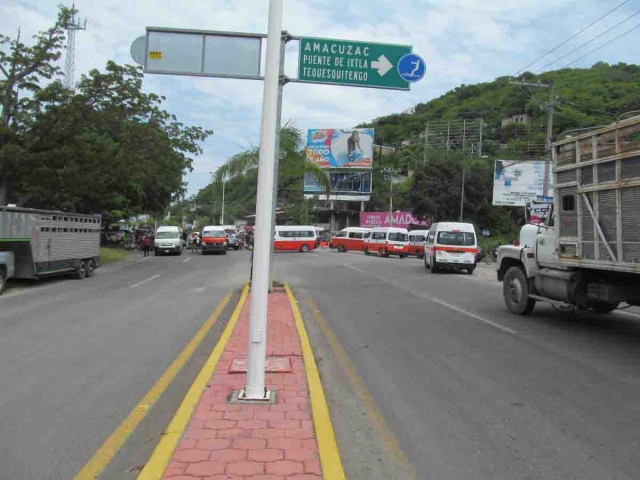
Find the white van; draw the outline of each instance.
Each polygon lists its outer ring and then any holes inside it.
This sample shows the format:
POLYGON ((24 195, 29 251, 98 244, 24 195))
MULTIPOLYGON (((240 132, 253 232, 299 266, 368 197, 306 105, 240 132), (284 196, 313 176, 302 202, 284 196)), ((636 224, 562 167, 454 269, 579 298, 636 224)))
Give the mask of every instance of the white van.
POLYGON ((173 253, 179 255, 181 255, 183 247, 180 228, 176 226, 160 226, 155 233, 154 246, 154 250, 156 257, 165 253, 173 253))
POLYGON ((432 273, 436 273, 443 268, 465 270, 472 275, 476 267, 477 257, 477 238, 474 226, 468 223, 450 222, 434 223, 430 228, 425 243, 425 268, 430 269, 432 273))
POLYGON ((316 228, 313 226, 275 226, 274 251, 293 251, 308 252, 318 247, 316 228))
POLYGON ((349 250, 356 251, 363 251, 365 238, 371 233, 371 228, 353 227, 349 227, 342 230, 332 238, 329 245, 331 249, 336 249, 340 252, 345 252, 349 250))
POLYGON ((391 255, 396 255, 401 259, 407 257, 409 253, 408 244, 408 230, 404 228, 388 227, 374 227, 371 231, 370 235, 364 239, 364 251, 365 255, 378 254, 376 255, 388 257, 391 255))
POLYGON ((418 258, 423 258, 425 250, 424 249, 426 238, 428 234, 428 230, 413 230, 409 232, 409 255, 414 255, 418 258))

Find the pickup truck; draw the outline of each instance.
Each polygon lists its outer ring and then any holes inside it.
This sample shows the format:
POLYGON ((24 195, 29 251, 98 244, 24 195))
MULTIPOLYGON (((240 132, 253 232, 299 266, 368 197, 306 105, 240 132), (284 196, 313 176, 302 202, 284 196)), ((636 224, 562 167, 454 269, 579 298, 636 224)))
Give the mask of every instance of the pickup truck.
POLYGON ((15 275, 15 258, 13 252, 0 252, 0 295, 2 294, 6 286, 7 280, 15 275))

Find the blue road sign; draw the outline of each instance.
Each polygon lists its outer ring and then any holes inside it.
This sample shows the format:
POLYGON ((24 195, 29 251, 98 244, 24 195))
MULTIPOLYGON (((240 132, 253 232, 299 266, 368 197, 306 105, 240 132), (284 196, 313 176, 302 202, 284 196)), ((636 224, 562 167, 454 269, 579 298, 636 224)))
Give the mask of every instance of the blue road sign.
POLYGON ((418 55, 410 53, 403 56, 399 61, 397 65, 397 70, 400 77, 408 82, 414 83, 422 79, 426 72, 426 66, 424 60, 418 55))

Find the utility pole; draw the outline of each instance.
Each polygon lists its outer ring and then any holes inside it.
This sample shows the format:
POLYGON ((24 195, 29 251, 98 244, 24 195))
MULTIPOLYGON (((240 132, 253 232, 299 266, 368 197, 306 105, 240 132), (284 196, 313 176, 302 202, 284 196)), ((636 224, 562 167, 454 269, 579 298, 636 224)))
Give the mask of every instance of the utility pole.
POLYGON ((211 216, 212 214, 211 220, 212 224, 215 224, 215 205, 214 184, 214 172, 209 172, 211 176, 211 193, 212 197, 211 216))
POLYGON ((462 184, 461 188, 460 209, 460 222, 464 221, 463 220, 464 195, 465 183, 465 171, 464 158, 462 161, 462 184))
POLYGON ((385 179, 388 179, 390 182, 389 209, 389 226, 393 228, 393 170, 389 168, 384 168, 383 171, 385 179))
POLYGON ((543 195, 548 197, 549 185, 549 179, 551 155, 551 147, 553 136, 553 121, 555 102, 555 93, 553 81, 549 84, 517 81, 510 81, 509 84, 523 86, 527 86, 537 88, 548 88, 550 91, 549 101, 547 105, 547 122, 546 143, 547 157, 545 161, 543 185, 543 195))
POLYGON ((224 220, 225 204, 225 186, 226 176, 223 176, 222 181, 222 199, 221 218, 221 225, 225 224, 224 220))

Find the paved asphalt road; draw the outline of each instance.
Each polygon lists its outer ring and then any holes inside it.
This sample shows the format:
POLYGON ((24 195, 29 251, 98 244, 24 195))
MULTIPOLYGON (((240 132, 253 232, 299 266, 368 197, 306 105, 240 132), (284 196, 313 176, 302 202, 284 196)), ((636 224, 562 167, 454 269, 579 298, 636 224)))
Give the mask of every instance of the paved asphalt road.
MULTIPOLYGON (((71 479, 136 405, 209 317, 219 302, 231 288, 238 287, 248 279, 249 252, 241 251, 225 255, 193 256, 187 252, 180 256, 153 257, 116 269, 98 269, 94 278, 81 281, 70 279, 43 282, 37 286, 11 288, 0 301, 0 478, 10 480, 71 479)), ((118 456, 102 478, 124 479, 135 478, 137 466, 144 464, 162 430, 168 423, 216 340, 223 325, 217 324, 176 380, 174 390, 167 392, 153 410, 153 417, 145 421, 128 452, 118 456)))
POLYGON ((278 277, 289 282, 299 299, 318 360, 348 478, 353 479, 401 478, 475 480, 489 479, 630 480, 639 478, 640 455, 640 316, 617 314, 603 316, 587 313, 566 316, 540 303, 529 317, 511 316, 503 305, 500 286, 481 266, 473 277, 458 273, 431 274, 418 259, 364 257, 362 253, 322 251, 312 254, 278 255, 278 277), (344 364, 321 327, 325 321, 353 366, 350 384, 339 363, 344 364), (323 322, 314 321, 313 298, 323 322), (363 385, 350 389, 356 375, 363 385), (408 468, 387 468, 393 461, 408 468))
MULTIPOLYGON (((430 274, 417 259, 378 258, 324 250, 308 254, 277 254, 276 273, 293 287, 305 317, 326 390, 347 475, 350 480, 427 479, 564 479, 638 479, 640 431, 640 317, 629 315, 563 315, 541 304, 529 318, 515 317, 505 311, 499 285, 483 265, 473 277, 462 274, 430 274)), ((121 268, 99 270, 93 279, 44 282, 42 286, 10 289, 0 302, 0 480, 70 479, 130 412, 214 310, 227 291, 244 283, 248 274, 249 252, 229 252, 227 256, 150 258, 121 268)), ((101 477, 105 480, 132 480, 145 462, 217 338, 230 308, 101 477)))

